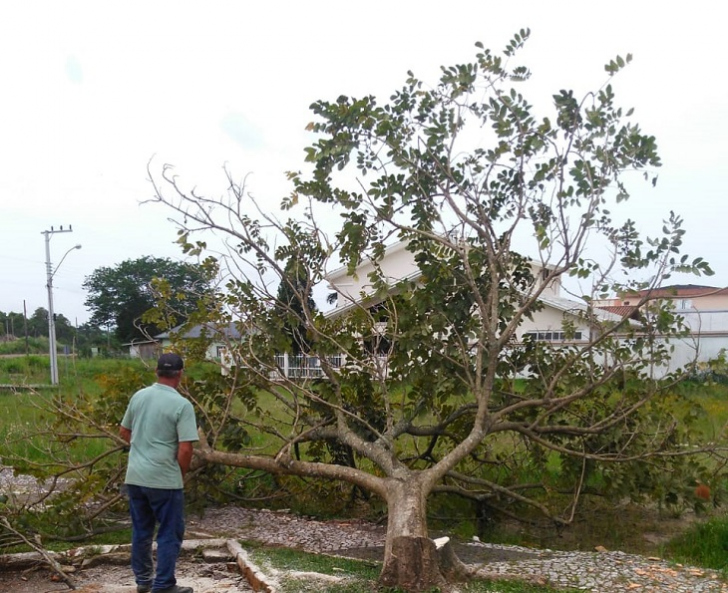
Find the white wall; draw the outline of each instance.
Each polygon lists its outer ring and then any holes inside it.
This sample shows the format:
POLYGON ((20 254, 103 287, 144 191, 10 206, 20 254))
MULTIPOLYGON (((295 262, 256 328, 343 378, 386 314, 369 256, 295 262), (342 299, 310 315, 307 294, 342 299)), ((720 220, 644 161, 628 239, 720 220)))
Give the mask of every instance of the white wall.
MULTIPOLYGON (((339 294, 337 306, 345 306, 353 302, 358 302, 363 295, 368 295, 373 292, 369 275, 375 268, 369 259, 365 259, 357 268, 355 276, 348 276, 345 269, 336 270, 329 275, 329 283, 339 294)), ((419 270, 415 262, 413 254, 406 249, 406 243, 400 242, 390 246, 387 250, 385 257, 379 262, 380 269, 389 284, 394 284, 405 278, 419 274, 419 270)), ((543 294, 547 297, 551 296, 560 297, 561 282, 560 278, 555 278, 546 288, 543 294)), ((541 280, 541 266, 534 263, 531 267, 534 278, 541 280)))
MULTIPOLYGON (((370 260, 366 259, 358 267, 355 276, 347 276, 345 270, 338 270, 329 277, 330 284, 340 293, 337 303, 337 307, 349 304, 353 301, 359 301, 362 294, 367 295, 373 293, 369 274, 374 271, 374 267, 370 260)), ((386 255, 380 263, 380 267, 386 279, 392 284, 418 272, 412 253, 408 252, 404 243, 397 243, 389 248, 386 255)))
POLYGON ((694 310, 690 311, 680 311, 679 313, 693 332, 702 334, 717 333, 724 334, 728 340, 728 311, 724 310, 720 311, 699 311, 694 310))
POLYGON ((581 320, 560 310, 547 306, 540 311, 534 313, 532 320, 526 319, 517 331, 517 336, 520 341, 524 334, 533 331, 562 331, 563 322, 565 318, 573 322, 577 331, 582 331, 582 336, 581 341, 585 341, 590 339, 590 329, 588 325, 581 320))

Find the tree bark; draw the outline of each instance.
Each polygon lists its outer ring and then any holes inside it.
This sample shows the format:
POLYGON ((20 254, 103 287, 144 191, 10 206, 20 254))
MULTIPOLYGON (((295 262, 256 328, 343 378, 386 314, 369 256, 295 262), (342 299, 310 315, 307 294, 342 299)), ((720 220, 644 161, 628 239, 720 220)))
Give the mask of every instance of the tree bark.
POLYGON ((385 557, 384 567, 380 577, 380 584, 387 587, 399 587, 407 591, 418 592, 445 585, 446 581, 439 568, 439 559, 434 542, 430 538, 411 536, 394 537, 390 555, 385 557))
MULTIPOLYGON (((411 476, 406 480, 391 479, 387 486, 388 526, 383 569, 379 580, 381 585, 388 587, 398 587, 411 592, 425 591, 435 587, 443 587, 448 581, 441 568, 441 557, 434 542, 428 536, 426 517, 426 502, 428 491, 416 477, 411 476)), ((463 576, 457 571, 448 571, 448 577, 463 576)), ((454 551, 448 551, 454 558, 454 551)))
POLYGON ((442 538, 443 541, 439 540, 435 541, 439 560, 439 566, 441 574, 443 575, 447 582, 459 582, 468 580, 473 575, 466 565, 458 558, 454 548, 448 538, 442 538))

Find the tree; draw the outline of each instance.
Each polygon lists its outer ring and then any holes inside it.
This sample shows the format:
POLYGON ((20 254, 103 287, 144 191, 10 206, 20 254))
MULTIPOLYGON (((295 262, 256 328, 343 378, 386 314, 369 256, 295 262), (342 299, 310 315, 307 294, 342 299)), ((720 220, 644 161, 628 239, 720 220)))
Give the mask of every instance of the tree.
MULTIPOLYGON (((283 331, 288 338, 290 344, 285 351, 295 355, 309 352, 310 348, 309 341, 307 337, 306 320, 311 319, 317 311, 317 306, 312 296, 313 287, 305 265, 299 259, 297 254, 286 247, 283 252, 290 252, 287 263, 284 269, 284 275, 279 285, 277 296, 276 307, 283 325, 283 331)), ((278 257, 285 257, 281 253, 278 257)))
POLYGON ((76 330, 71 323, 69 319, 62 314, 56 314, 55 324, 57 340, 66 345, 71 345, 74 341, 76 337, 76 330))
POLYGON ((4 313, 0 312, 0 335, 5 335, 9 337, 21 337, 24 333, 25 319, 23 313, 12 312, 4 313))
MULTIPOLYGON (((529 32, 521 30, 500 55, 479 47, 475 62, 443 68, 439 83, 431 89, 411 73, 403 87, 381 106, 373 96, 315 102, 311 108, 318 119, 308 127, 319 138, 305 152, 310 171, 289 174, 295 188, 282 207, 293 214, 305 204, 303 215, 283 222, 265 210, 230 177, 230 196, 218 200, 185 192, 168 166, 154 183, 156 199, 179 214, 181 241, 188 252, 206 247, 192 236, 207 229, 226 234, 236 258, 228 285, 206 317, 218 321, 243 320, 250 331, 230 350, 237 363, 229 379, 227 399, 268 393, 281 407, 275 414, 261 414, 257 429, 279 440, 279 451, 268 457, 224 436, 248 431, 256 416, 241 421, 224 412, 206 424, 199 457, 208 462, 263 470, 271 473, 341 480, 378 495, 388 506, 388 528, 381 584, 417 591, 441 585, 460 574, 444 561, 427 535, 427 497, 446 493, 470 499, 492 512, 511 513, 535 508, 559 524, 567 525, 586 490, 619 496, 666 491, 673 476, 700 471, 700 463, 683 464, 687 425, 675 416, 662 397, 680 376, 655 373, 670 357, 670 341, 681 336, 681 323, 662 302, 645 297, 637 304, 646 312, 637 320, 601 321, 592 304, 597 297, 659 286, 672 272, 712 273, 704 261, 679 255, 683 234, 680 217, 670 213, 660 237, 643 237, 632 220, 619 221, 611 212, 630 197, 631 172, 641 172, 655 183, 651 171, 660 165, 654 137, 645 134, 615 102, 611 79, 630 59, 617 58, 606 66, 609 79, 602 88, 580 100, 569 90, 556 93, 550 115, 539 115, 516 88, 530 77, 526 67, 511 64, 529 32), (363 299, 349 296, 345 315, 325 315, 305 306, 295 313, 305 327, 309 351, 320 359, 325 379, 317 381, 282 378, 276 356, 289 341, 269 278, 290 279, 290 254, 273 245, 295 245, 296 260, 312 283, 320 283, 340 259, 352 275, 364 259, 372 261, 371 292, 363 299), (585 340, 557 346, 517 338, 517 329, 541 307, 540 297, 551 281, 576 279, 583 307, 574 313, 592 328, 585 340), (394 282, 379 266, 392 240, 405 241, 420 273, 394 282), (356 464, 337 464, 321 445, 334 442, 355 452, 356 464), (320 210, 340 214, 341 225, 326 234, 320 210), (265 420, 289 414, 285 431, 265 420), (372 340, 388 345, 372 356, 372 340), (543 472, 546 462, 560 470, 543 472)), ((204 385, 192 385, 196 401, 203 401, 204 385)), ((573 327, 564 322, 564 335, 573 335, 573 327)))
POLYGON ((35 337, 43 336, 48 337, 49 324, 48 319, 48 310, 42 307, 37 307, 33 314, 28 320, 28 332, 30 336, 35 337))
MULTIPOLYGON (((89 357, 92 355, 92 348, 96 348, 100 349, 112 347, 110 344, 111 338, 108 331, 94 324, 88 322, 80 325, 77 329, 76 336, 78 344, 78 349, 82 356, 89 357)), ((116 340, 114 339, 113 347, 116 347, 116 340)))
POLYGON ((93 315, 89 323, 96 326, 115 328, 115 337, 122 342, 145 339, 161 332, 157 324, 142 322, 142 316, 155 306, 155 290, 151 282, 157 279, 165 284, 166 290, 170 290, 173 296, 169 303, 174 309, 171 325, 183 322, 188 313, 195 308, 197 298, 210 290, 209 280, 197 265, 175 262, 168 258, 144 257, 134 260, 127 260, 114 267, 101 267, 85 279, 84 288, 90 292, 85 304, 93 315))

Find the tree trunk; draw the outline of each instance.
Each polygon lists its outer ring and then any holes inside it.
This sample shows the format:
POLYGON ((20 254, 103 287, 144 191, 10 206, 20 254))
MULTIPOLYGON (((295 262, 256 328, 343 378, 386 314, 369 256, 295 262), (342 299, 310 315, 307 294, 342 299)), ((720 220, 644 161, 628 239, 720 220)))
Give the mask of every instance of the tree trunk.
POLYGON ((442 587, 448 582, 441 569, 440 555, 434 542, 428 536, 426 517, 426 505, 427 493, 421 483, 416 478, 405 481, 392 480, 387 487, 388 525, 383 569, 379 580, 381 585, 388 587, 398 587, 411 592, 425 591, 435 587, 442 587))
POLYGON ((384 567, 380 577, 380 584, 387 587, 398 587, 411 592, 425 591, 435 587, 442 587, 446 582, 440 571, 438 555, 434 543, 428 537, 402 536, 393 539, 391 555, 385 555, 384 567))

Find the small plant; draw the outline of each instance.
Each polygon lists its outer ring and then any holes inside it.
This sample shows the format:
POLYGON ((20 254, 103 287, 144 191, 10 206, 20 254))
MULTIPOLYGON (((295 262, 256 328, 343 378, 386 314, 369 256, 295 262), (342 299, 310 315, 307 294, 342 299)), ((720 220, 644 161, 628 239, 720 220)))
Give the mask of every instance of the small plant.
POLYGON ((695 380, 709 384, 718 383, 723 384, 728 383, 728 360, 726 350, 724 347, 719 352, 717 357, 706 362, 698 363, 695 370, 694 375, 695 380))
POLYGON ((678 536, 665 545, 663 553, 667 558, 675 561, 728 572, 728 520, 724 518, 717 518, 694 526, 678 536))

